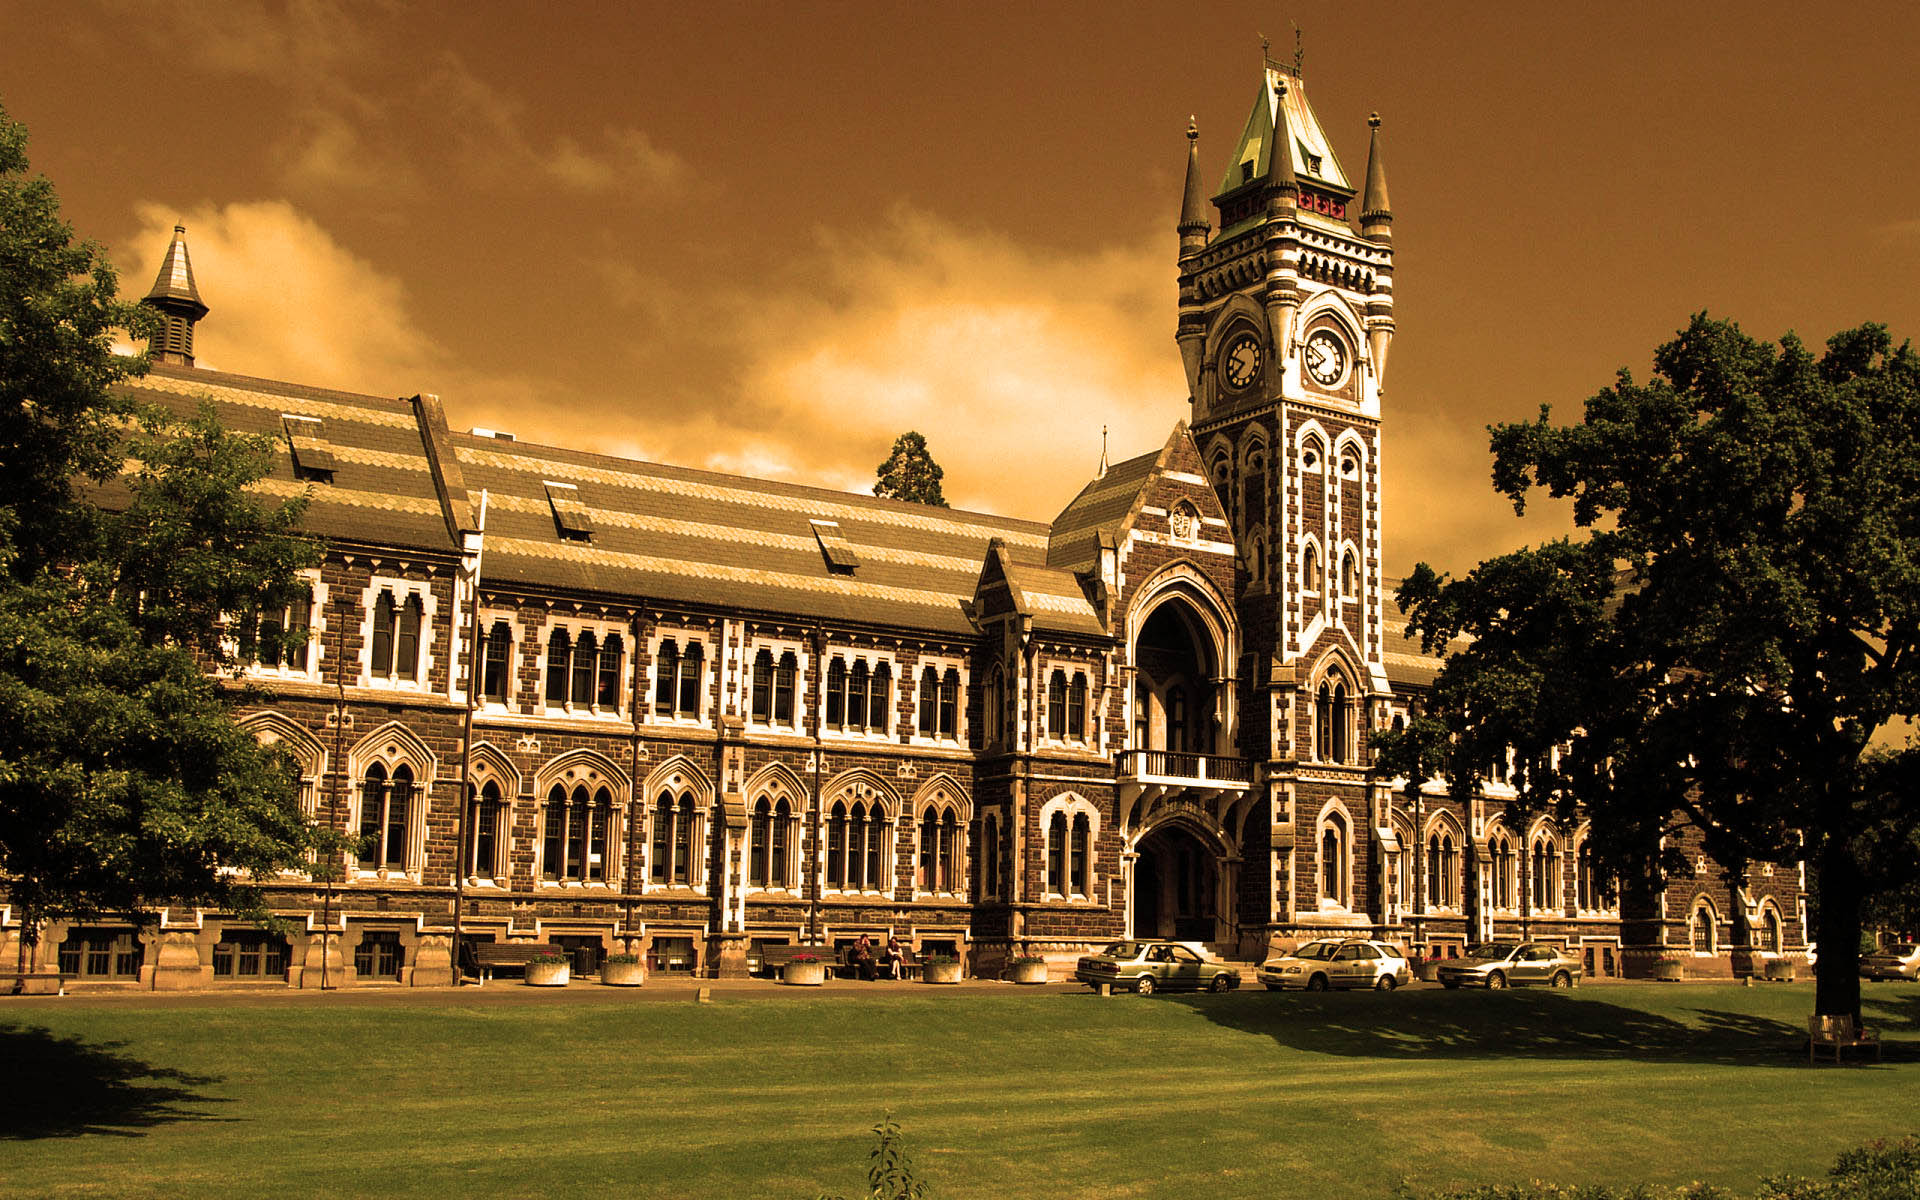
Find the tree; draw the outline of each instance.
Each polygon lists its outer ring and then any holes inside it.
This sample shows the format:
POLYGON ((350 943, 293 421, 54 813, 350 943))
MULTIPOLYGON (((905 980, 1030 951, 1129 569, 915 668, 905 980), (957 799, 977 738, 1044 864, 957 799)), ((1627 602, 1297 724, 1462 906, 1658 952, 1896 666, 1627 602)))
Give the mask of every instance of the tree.
POLYGON ((25 132, 0 111, 0 885, 21 920, 19 958, 23 971, 44 921, 188 902, 264 917, 256 881, 340 848, 344 839, 317 829, 302 815, 287 765, 240 728, 208 667, 235 666, 238 652, 223 619, 288 601, 295 569, 318 562, 318 546, 296 534, 303 503, 267 504, 247 491, 271 466, 271 442, 224 433, 207 410, 185 422, 138 410, 114 385, 147 369, 146 358, 113 355, 108 337, 115 326, 151 332, 145 313, 116 299, 114 274, 92 244, 74 243, 46 180, 26 178, 25 132))
POLYGON ((908 431, 897 438, 888 457, 877 469, 877 481, 873 492, 877 496, 948 508, 942 490, 943 471, 932 458, 924 436, 915 431, 908 431))
POLYGON ((1514 789, 1504 808, 1505 823, 1520 841, 1517 886, 1523 937, 1530 934, 1533 883, 1526 838, 1533 819, 1569 798, 1559 748, 1573 737, 1572 716, 1594 706, 1588 694, 1605 680, 1595 669, 1606 644, 1605 611, 1613 590, 1613 564, 1598 545, 1561 540, 1540 548, 1488 559, 1462 580, 1444 580, 1421 563, 1402 585, 1397 597, 1409 616, 1409 632, 1421 636, 1428 650, 1461 641, 1446 657, 1428 700, 1428 709, 1446 728, 1454 749, 1453 791, 1464 799, 1479 793, 1482 782, 1492 774, 1504 776, 1514 789))
POLYGON ((1817 358, 1792 334, 1770 345, 1702 314, 1654 354, 1654 376, 1643 384, 1627 373, 1587 402, 1581 422, 1557 426, 1544 406, 1537 420, 1493 428, 1494 485, 1522 511, 1534 487, 1571 501, 1589 571, 1601 561, 1622 568, 1599 625, 1544 626, 1550 648, 1588 657, 1589 679, 1564 697, 1572 748, 1562 779, 1621 859, 1633 855, 1658 870, 1658 837, 1682 825, 1701 831, 1707 851, 1735 875, 1757 859, 1808 858, 1820 876, 1816 1012, 1858 1015, 1859 991, 1855 955, 1864 898, 1887 889, 1900 874, 1884 848, 1907 843, 1920 820, 1919 751, 1875 752, 1875 731, 1920 709, 1920 359, 1875 324, 1836 334, 1817 358))

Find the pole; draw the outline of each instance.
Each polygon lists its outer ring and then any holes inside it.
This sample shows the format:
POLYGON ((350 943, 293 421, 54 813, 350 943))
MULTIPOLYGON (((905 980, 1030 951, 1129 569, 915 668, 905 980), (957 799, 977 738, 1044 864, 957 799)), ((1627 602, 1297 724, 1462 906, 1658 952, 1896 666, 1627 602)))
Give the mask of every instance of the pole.
POLYGON ((463 934, 464 880, 468 866, 469 819, 473 796, 471 780, 475 715, 482 688, 480 642, 481 615, 480 594, 481 567, 484 551, 484 534, 489 495, 483 488, 475 540, 470 583, 470 606, 468 658, 469 672, 466 700, 454 875, 455 890, 453 944, 450 949, 452 982, 455 989, 463 983, 459 957, 463 934))
MULTIPOLYGON (((340 797, 345 771, 342 755, 342 742, 346 717, 344 652, 347 620, 352 610, 345 595, 339 598, 334 664, 336 687, 332 784, 329 799, 329 824, 338 832, 340 819, 340 797)), ((332 909, 334 894, 335 873, 341 868, 337 850, 324 871, 321 990, 326 991, 332 986, 329 973, 332 909)))

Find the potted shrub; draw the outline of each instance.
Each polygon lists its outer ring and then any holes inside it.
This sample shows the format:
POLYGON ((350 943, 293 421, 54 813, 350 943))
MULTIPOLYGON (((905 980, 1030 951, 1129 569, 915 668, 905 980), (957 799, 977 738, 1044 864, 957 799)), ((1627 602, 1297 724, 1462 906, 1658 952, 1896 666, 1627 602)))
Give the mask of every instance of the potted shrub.
POLYGON ((1411 960, 1410 964, 1417 978, 1423 981, 1430 982, 1438 981, 1438 972, 1443 959, 1437 955, 1417 957, 1411 960))
POLYGON ((1659 981, 1677 982, 1683 980, 1684 974, 1685 955, 1677 951, 1663 950, 1656 957, 1654 965, 1654 978, 1659 981))
POLYGON ((782 983, 795 986, 822 986, 826 977, 826 964, 818 955, 803 953, 794 956, 782 966, 782 983))
POLYGON ((927 984, 959 984, 961 976, 961 963, 957 958, 947 955, 935 955, 923 960, 923 979, 927 984))
POLYGON ((600 983, 612 986, 640 986, 644 980, 644 966, 639 955, 628 953, 608 955, 602 962, 600 973, 600 983))
POLYGON ((1012 958, 1008 963, 1004 978, 1017 984, 1044 984, 1048 978, 1047 962, 1043 957, 1029 955, 1012 958))
POLYGON ((550 950, 542 952, 528 961, 525 973, 525 983, 530 986, 556 987, 568 985, 570 979, 571 957, 563 952, 550 950))
POLYGON ((1763 970, 1765 979, 1772 981, 1794 982, 1797 976, 1797 965, 1793 959, 1776 955, 1770 955, 1765 959, 1763 970))

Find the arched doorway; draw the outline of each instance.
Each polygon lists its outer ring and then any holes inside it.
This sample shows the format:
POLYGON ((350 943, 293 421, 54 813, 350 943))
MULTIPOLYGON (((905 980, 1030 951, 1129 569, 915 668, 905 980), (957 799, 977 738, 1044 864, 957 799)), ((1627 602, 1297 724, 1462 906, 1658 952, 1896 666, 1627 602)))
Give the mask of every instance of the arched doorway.
POLYGON ((1218 752, 1213 680, 1216 673, 1214 647, 1199 616, 1183 599, 1159 604, 1142 626, 1134 644, 1135 680, 1132 720, 1134 749, 1209 754, 1218 752))
POLYGON ((1191 830, 1178 824, 1162 825, 1143 836, 1138 843, 1130 902, 1132 936, 1206 942, 1220 941, 1219 915, 1220 867, 1217 852, 1191 830))

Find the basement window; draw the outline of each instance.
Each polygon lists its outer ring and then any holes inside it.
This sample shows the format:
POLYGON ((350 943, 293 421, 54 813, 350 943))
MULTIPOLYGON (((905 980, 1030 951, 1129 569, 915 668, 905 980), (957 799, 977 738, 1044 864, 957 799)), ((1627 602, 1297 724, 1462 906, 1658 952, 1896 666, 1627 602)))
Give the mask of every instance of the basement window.
POLYGON ((316 482, 331 483, 337 468, 337 461, 331 449, 325 442, 324 423, 319 419, 289 414, 281 414, 282 427, 287 439, 296 478, 316 482))
POLYGON ((813 520, 811 524, 829 571, 834 574, 851 575, 860 564, 857 555, 842 533, 837 522, 818 520, 813 520))
POLYGON ((543 481, 559 534, 564 539, 579 541, 591 541, 595 529, 586 507, 580 500, 577 485, 551 481, 543 481))

